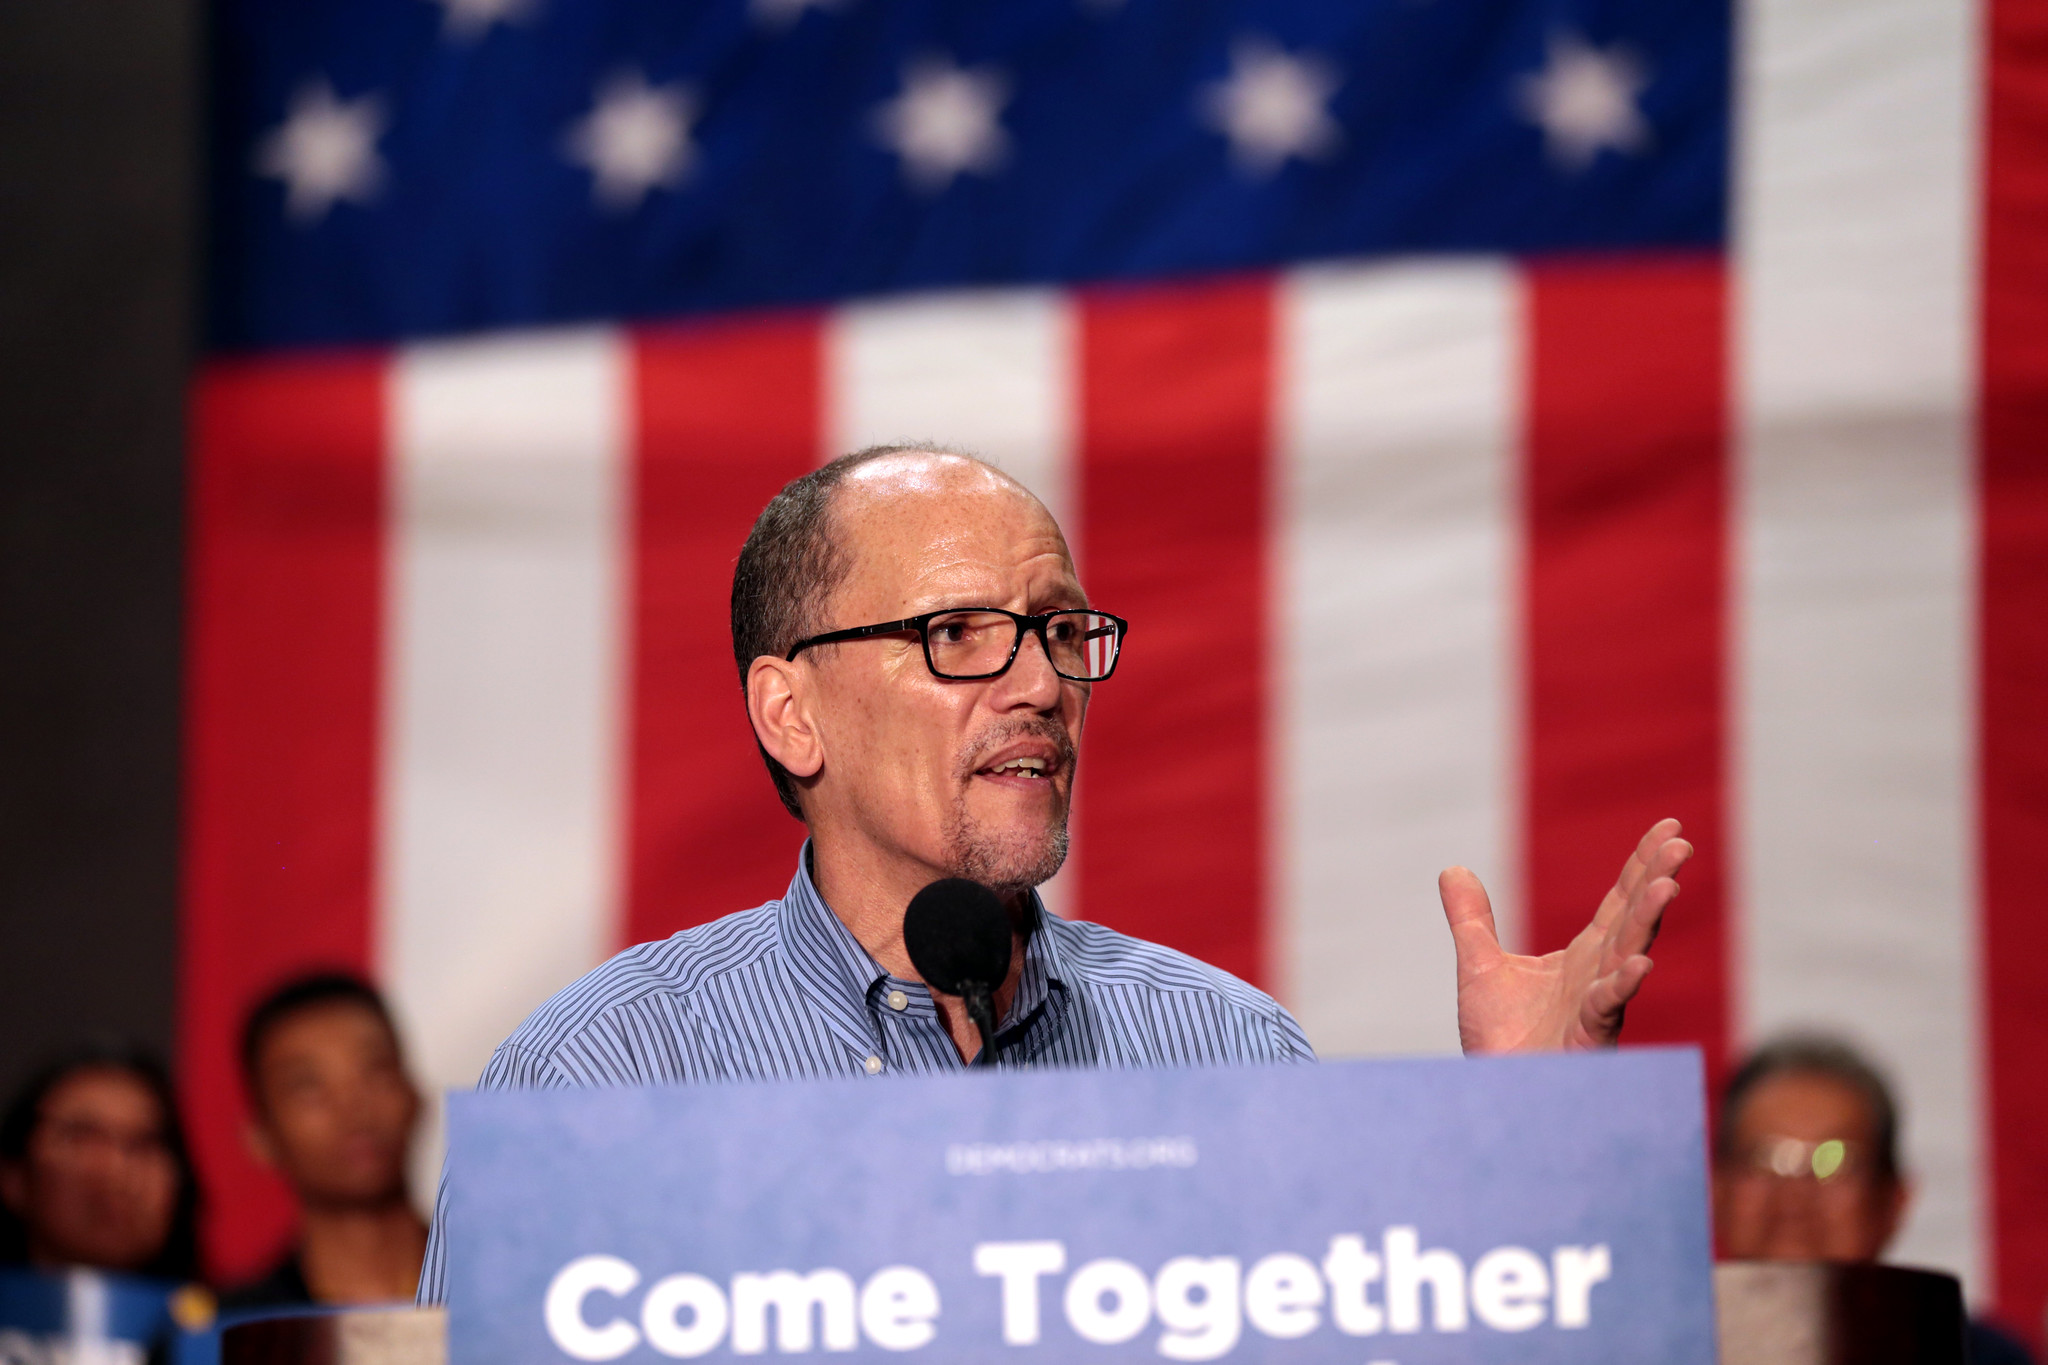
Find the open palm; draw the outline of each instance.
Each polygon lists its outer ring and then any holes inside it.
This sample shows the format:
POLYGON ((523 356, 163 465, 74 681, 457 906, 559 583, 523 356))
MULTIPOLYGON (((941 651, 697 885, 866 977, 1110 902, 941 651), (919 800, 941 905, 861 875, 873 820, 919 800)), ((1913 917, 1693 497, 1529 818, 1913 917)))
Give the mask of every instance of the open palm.
POLYGON ((1652 826, 1629 857, 1589 923, 1565 949, 1538 956, 1509 954, 1500 945, 1488 896, 1476 875, 1459 866, 1442 873, 1438 885, 1456 948, 1458 1021, 1462 1046, 1467 1053, 1581 1049, 1612 1045, 1619 1036, 1626 1007, 1652 969, 1648 954, 1665 909, 1680 890, 1674 876, 1692 853, 1676 819, 1665 819, 1652 826))

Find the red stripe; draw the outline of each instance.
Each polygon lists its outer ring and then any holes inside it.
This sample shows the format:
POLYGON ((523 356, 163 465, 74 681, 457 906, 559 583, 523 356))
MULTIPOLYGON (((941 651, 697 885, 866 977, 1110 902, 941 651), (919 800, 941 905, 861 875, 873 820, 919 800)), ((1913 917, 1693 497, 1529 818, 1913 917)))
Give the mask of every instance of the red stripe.
POLYGON ((815 467, 820 425, 821 341, 815 319, 768 318, 643 333, 636 339, 634 389, 637 427, 628 932, 633 941, 657 938, 774 897, 786 887, 804 831, 778 805, 746 719, 730 642, 729 597, 734 560, 757 514, 783 484, 815 467))
POLYGON ((1981 718, 1984 996, 1989 1070, 1990 1188, 1999 1310, 2041 1347, 2042 1316, 2048 1299, 2048 990, 2048 919, 2040 903, 2048 878, 2048 8, 2015 0, 1993 0, 1990 11, 1982 346, 1981 449, 1982 523, 1981 718))
POLYGON ((372 960, 371 892, 383 505, 383 365, 380 359, 348 357, 212 365, 197 384, 193 425, 181 1056, 196 1153, 209 1195, 207 1241, 218 1272, 246 1275, 277 1251, 289 1225, 289 1202, 281 1184, 257 1168, 242 1145, 242 1102, 234 1052, 241 1016, 255 997, 295 970, 330 964, 367 972, 372 960))
POLYGON ((1097 292, 1082 299, 1082 397, 1081 532, 1091 600, 1133 621, 1126 657, 1095 697, 1081 769, 1080 907, 1088 917, 1178 948, 1256 983, 1266 972, 1261 934, 1265 871, 1264 764, 1267 645, 1268 426, 1273 309, 1269 282, 1258 280, 1097 292))
POLYGON ((1635 842, 1656 818, 1677 815, 1698 849, 1654 953, 1657 969, 1627 1021, 1632 1043, 1687 1041, 1706 1048, 1711 1075, 1719 1076, 1728 1034, 1724 870, 1723 713, 1725 449, 1725 298, 1723 269, 1715 260, 1666 260, 1553 263, 1529 271, 1531 366, 1527 441, 1525 622, 1527 659, 1525 861, 1531 939, 1536 952, 1559 948, 1583 928, 1635 842))

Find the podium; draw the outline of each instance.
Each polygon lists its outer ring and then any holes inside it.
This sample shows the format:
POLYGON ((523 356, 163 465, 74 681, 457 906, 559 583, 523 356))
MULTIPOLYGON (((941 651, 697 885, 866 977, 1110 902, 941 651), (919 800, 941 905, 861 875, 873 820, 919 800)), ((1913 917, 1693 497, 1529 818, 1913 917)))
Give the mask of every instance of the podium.
POLYGON ((1192 1068, 1028 1070, 658 1088, 502 1091, 451 1096, 445 1230, 449 1365, 549 1365, 807 1355, 862 1365, 1054 1365, 1221 1361, 1325 1365, 1715 1365, 1701 1063, 1690 1049, 1640 1049, 1593 1054, 1192 1068))

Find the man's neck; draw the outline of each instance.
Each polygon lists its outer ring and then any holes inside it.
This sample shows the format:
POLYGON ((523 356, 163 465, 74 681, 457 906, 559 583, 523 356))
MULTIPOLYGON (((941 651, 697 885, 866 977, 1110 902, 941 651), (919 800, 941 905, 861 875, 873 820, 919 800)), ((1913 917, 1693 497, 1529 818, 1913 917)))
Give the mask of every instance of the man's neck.
POLYGON ((412 1298, 416 1288, 427 1239, 427 1227, 402 1192, 389 1199, 370 1204, 323 1205, 309 1204, 302 1210, 299 1266, 315 1301, 323 1303, 374 1303, 412 1298))
MULTIPOLYGON (((931 870, 879 866, 836 849, 820 846, 814 838, 807 870, 821 898, 883 970, 903 980, 922 981, 904 946, 903 921, 908 902, 922 887, 947 874, 931 870)), ((995 1020, 1003 1020, 1014 1000, 1022 972, 1026 938, 1031 927, 1028 912, 1030 892, 1005 898, 1012 925, 1012 948, 1008 973, 993 998, 995 1020)), ((964 1060, 972 1060, 981 1047, 980 1035, 961 998, 932 990, 941 1020, 964 1060)))

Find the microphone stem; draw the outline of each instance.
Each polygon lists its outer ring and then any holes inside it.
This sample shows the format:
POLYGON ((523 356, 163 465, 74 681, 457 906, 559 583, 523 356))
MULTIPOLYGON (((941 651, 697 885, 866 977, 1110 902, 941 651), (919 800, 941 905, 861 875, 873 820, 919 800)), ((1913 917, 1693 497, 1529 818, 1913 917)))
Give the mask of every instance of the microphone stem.
POLYGON ((981 1039, 981 1048, 972 1065, 987 1067, 993 1067, 995 1063, 995 1023, 991 993, 986 989, 970 989, 962 996, 965 1008, 976 1025, 981 1039))

